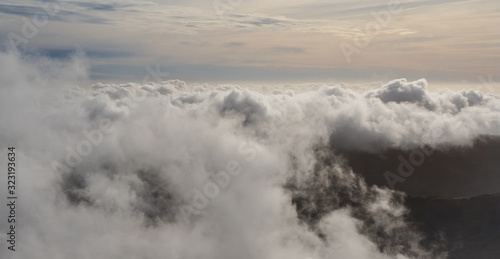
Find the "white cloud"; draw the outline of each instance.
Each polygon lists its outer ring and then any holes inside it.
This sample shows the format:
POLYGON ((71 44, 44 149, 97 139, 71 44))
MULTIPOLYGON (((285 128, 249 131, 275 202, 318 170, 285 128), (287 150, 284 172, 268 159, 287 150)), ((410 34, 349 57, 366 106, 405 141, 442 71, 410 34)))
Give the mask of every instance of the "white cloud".
MULTIPOLYGON (((324 258, 333 252, 336 258, 429 258, 431 252, 417 245, 420 237, 403 219, 406 211, 399 202, 401 195, 388 190, 369 187, 336 156, 328 144, 344 148, 375 151, 389 147, 410 148, 420 145, 467 145, 477 136, 484 134, 499 136, 500 99, 474 91, 454 91, 428 92, 425 80, 410 82, 400 79, 367 93, 360 93, 337 86, 325 86, 309 91, 294 91, 284 88, 264 91, 236 86, 189 85, 177 80, 147 84, 96 84, 90 90, 72 86, 85 70, 77 58, 73 65, 65 66, 46 60, 24 60, 16 54, 1 53, 0 68, 0 147, 3 153, 7 146, 16 146, 19 162, 20 192, 19 249, 11 258, 140 258, 304 258, 318 256, 324 258), (208 196, 198 201, 205 208, 187 222, 182 220, 181 208, 196 198, 195 187, 208 196), (242 171, 231 176, 227 186, 215 185, 220 172, 236 168, 234 161, 242 171), (220 190, 212 199, 206 194, 209 182, 220 190), (53 161, 66 165, 70 170, 53 170, 53 161), (101 125, 102 121, 112 121, 113 128, 108 131, 101 125), (320 201, 327 195, 330 202, 320 201)), ((6 213, 3 205, 0 214, 6 213)))

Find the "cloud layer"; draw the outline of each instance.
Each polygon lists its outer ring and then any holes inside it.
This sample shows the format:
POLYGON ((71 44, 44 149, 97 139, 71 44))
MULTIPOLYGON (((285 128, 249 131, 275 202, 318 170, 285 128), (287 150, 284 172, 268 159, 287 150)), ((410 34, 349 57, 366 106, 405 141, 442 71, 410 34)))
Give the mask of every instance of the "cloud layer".
MULTIPOLYGON (((340 86, 325 85, 316 90, 293 90, 279 87, 267 91, 230 85, 190 85, 178 80, 144 84, 96 84, 87 89, 76 86, 77 79, 85 77, 86 63, 76 56, 70 66, 43 59, 26 59, 14 53, 0 53, 0 146, 3 158, 9 145, 18 149, 20 194, 18 252, 8 255, 14 258, 299 258, 434 258, 446 255, 433 247, 424 247, 420 244, 421 236, 404 219, 408 212, 402 204, 403 194, 381 188, 367 186, 362 178, 348 167, 336 149, 360 150, 375 153, 388 148, 410 149, 424 145, 434 147, 471 145, 475 137, 482 135, 500 136, 500 100, 495 96, 475 91, 452 91, 428 92, 426 80, 410 81, 395 79, 379 89, 360 93, 340 86)), ((6 207, 1 206, 0 213, 4 216, 6 207)))
POLYGON ((413 0, 376 2, 363 0, 258 1, 199 0, 179 1, 159 1, 139 0, 115 1, 91 0, 44 1, 26 0, 4 0, 0 6, 0 41, 7 45, 17 45, 28 50, 42 49, 55 58, 78 46, 93 54, 91 77, 95 80, 119 82, 141 80, 145 66, 159 64, 168 68, 175 77, 198 82, 215 82, 244 80, 251 81, 257 76, 260 80, 265 74, 269 80, 282 82, 286 80, 326 80, 332 78, 350 81, 404 77, 426 77, 431 81, 440 83, 463 82, 472 87, 481 87, 481 78, 492 76, 496 82, 490 82, 489 92, 498 92, 499 33, 494 26, 499 23, 499 2, 492 0, 464 1, 439 1, 413 0), (388 14, 390 4, 398 2, 402 12, 388 14), (352 54, 347 60, 344 50, 347 43, 352 54), (12 33, 22 36, 23 40, 12 40, 12 33))

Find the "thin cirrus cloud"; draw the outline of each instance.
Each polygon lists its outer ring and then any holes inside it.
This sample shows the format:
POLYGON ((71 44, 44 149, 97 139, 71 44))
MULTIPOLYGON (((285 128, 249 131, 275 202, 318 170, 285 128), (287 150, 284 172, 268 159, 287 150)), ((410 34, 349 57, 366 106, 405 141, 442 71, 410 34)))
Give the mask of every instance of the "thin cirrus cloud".
MULTIPOLYGON (((498 15, 499 3, 491 0, 467 1, 400 1, 401 13, 392 15, 387 26, 371 39, 368 45, 352 56, 352 62, 347 62, 339 46, 342 42, 353 45, 355 38, 364 35, 365 24, 376 20, 370 13, 387 11, 389 1, 286 1, 243 1, 219 17, 211 1, 139 1, 131 0, 117 2, 97 1, 60 1, 60 12, 24 47, 46 49, 50 48, 71 49, 77 45, 86 50, 106 52, 108 48, 101 46, 114 46, 117 50, 125 49, 136 54, 125 57, 106 55, 94 64, 101 66, 125 65, 138 67, 136 74, 143 73, 144 67, 159 64, 166 67, 189 67, 219 66, 215 77, 222 81, 229 78, 227 67, 239 67, 243 69, 248 66, 291 68, 318 68, 317 72, 304 76, 304 80, 324 79, 329 76, 314 77, 327 68, 334 72, 346 69, 357 71, 360 78, 370 78, 375 70, 384 70, 402 77, 419 77, 424 72, 441 72, 441 76, 430 76, 428 80, 447 81, 466 81, 474 83, 480 75, 495 74, 500 52, 499 32, 493 28, 499 21, 498 15), (276 55, 286 53, 277 60, 275 55, 263 55, 273 49, 276 55)), ((9 32, 20 33, 22 26, 21 17, 29 17, 40 10, 39 1, 7 1, 0 5, 0 12, 13 22, 4 22, 0 28, 0 35, 4 40, 9 32)), ((353 79, 348 75, 343 80, 353 79)), ((280 76, 274 80, 285 79, 280 76)))

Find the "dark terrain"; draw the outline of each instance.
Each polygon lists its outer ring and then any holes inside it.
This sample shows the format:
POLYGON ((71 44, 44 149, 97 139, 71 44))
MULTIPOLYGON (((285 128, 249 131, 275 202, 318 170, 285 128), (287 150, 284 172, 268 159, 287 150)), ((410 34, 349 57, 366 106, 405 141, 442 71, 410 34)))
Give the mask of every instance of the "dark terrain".
POLYGON ((386 171, 398 174, 402 159, 409 162, 412 153, 430 151, 421 164, 413 164, 414 172, 409 176, 404 178, 404 182, 395 183, 394 189, 408 194, 405 202, 410 211, 410 219, 426 236, 426 241, 429 245, 444 244, 444 249, 449 252, 449 258, 455 259, 476 258, 487 259, 500 257, 500 138, 496 137, 483 136, 475 140, 473 145, 469 147, 451 147, 445 146, 432 150, 426 147, 419 148, 412 150, 402 150, 390 149, 378 154, 363 151, 341 150, 340 152, 354 172, 361 175, 369 185, 375 185, 390 188, 384 175, 386 171))
POLYGON ((485 195, 468 198, 408 197, 405 204, 410 208, 410 218, 426 236, 426 242, 432 244, 444 242, 445 248, 449 253, 449 259, 463 259, 476 258, 487 259, 500 258, 500 194, 494 195, 485 195))

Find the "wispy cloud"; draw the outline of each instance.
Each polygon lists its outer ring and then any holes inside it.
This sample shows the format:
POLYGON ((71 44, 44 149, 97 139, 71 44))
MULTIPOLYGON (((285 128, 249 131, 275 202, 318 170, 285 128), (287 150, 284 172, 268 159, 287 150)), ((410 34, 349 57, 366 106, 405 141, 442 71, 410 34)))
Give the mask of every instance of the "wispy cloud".
MULTIPOLYGON (((387 9, 388 1, 344 0, 328 1, 324 0, 302 1, 247 1, 225 14, 222 21, 209 2, 199 0, 166 2, 131 0, 116 2, 96 1, 61 1, 61 10, 31 43, 31 47, 64 49, 68 50, 77 45, 88 50, 101 51, 101 55, 95 55, 91 58, 99 59, 110 45, 118 49, 129 49, 134 55, 108 55, 107 60, 101 58, 97 63, 109 62, 108 65, 125 62, 130 65, 140 62, 146 65, 168 62, 170 66, 181 65, 244 66, 252 65, 260 66, 308 67, 340 69, 345 68, 362 70, 369 67, 374 68, 411 71, 426 70, 430 72, 455 73, 455 77, 475 78, 479 74, 493 73, 500 57, 500 33, 493 27, 500 22, 500 4, 494 0, 460 1, 442 0, 438 1, 420 0, 400 1, 404 12, 391 17, 391 23, 380 32, 351 64, 346 64, 338 45, 343 41, 351 42, 364 33, 366 24, 376 20, 373 15, 387 9), (281 53, 293 54, 275 58, 281 53)), ((0 35, 4 39, 9 31, 20 32, 22 22, 10 22, 21 16, 29 18, 41 10, 38 1, 9 1, 0 4, 0 12, 6 16, 0 27, 0 35)))

